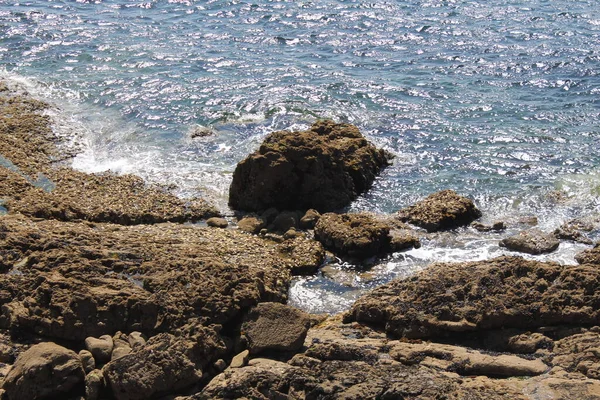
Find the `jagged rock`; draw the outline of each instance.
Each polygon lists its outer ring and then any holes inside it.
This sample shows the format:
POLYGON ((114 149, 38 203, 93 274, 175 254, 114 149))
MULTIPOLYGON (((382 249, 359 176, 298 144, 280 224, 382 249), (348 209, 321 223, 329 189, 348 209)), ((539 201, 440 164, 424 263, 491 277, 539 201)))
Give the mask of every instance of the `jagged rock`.
POLYGON ((306 212, 301 218, 299 224, 300 228, 303 229, 313 229, 318 221, 321 215, 318 211, 313 209, 310 209, 306 211, 306 212))
POLYGON ((177 338, 169 334, 160 334, 149 339, 145 346, 137 348, 130 353, 107 364, 103 370, 104 377, 114 397, 118 400, 141 400, 155 397, 161 394, 166 394, 193 385, 201 379, 202 372, 191 355, 193 344, 181 338, 177 338))
POLYGON ((33 400, 62 396, 66 397, 69 392, 84 382, 84 371, 80 359, 76 353, 54 343, 45 342, 33 346, 28 350, 18 356, 13 367, 4 380, 3 389, 8 400, 19 400, 28 399, 33 400))
POLYGON ((576 261, 582 264, 600 265, 600 242, 593 247, 594 248, 584 250, 575 256, 576 261))
POLYGON ((238 221, 238 228, 243 231, 249 233, 254 234, 258 234, 261 230, 266 227, 266 222, 261 218, 251 216, 247 216, 238 221))
POLYGON ((376 220, 373 216, 365 213, 355 214, 342 214, 326 213, 321 216, 315 227, 315 238, 321 242, 324 246, 337 254, 360 258, 365 258, 389 251, 391 239, 389 235, 390 229, 388 225, 381 221, 376 220))
POLYGON ((213 227, 221 228, 223 229, 228 227, 228 221, 224 218, 217 217, 208 218, 206 222, 208 226, 213 227))
POLYGON ((600 299, 600 272, 595 266, 563 266, 558 264, 524 260, 519 257, 501 257, 489 261, 449 264, 437 263, 410 278, 395 280, 376 289, 359 299, 345 317, 347 321, 358 321, 385 327, 386 332, 396 337, 427 338, 450 335, 460 332, 472 332, 503 328, 518 328, 528 330, 536 327, 567 324, 587 325, 600 323, 600 312, 595 305, 600 299))
POLYGON ((138 346, 142 346, 146 344, 146 339, 142 333, 141 332, 133 331, 135 332, 131 332, 128 336, 128 340, 129 344, 132 349, 138 346))
POLYGON ((532 254, 539 254, 551 252, 557 249, 560 243, 560 242, 554 235, 545 233, 537 229, 529 229, 531 230, 523 231, 518 234, 501 240, 499 244, 501 247, 505 247, 510 250, 532 254))
POLYGON ((573 335, 562 339, 555 342, 555 344, 552 355, 552 364, 561 367, 570 372, 579 372, 590 378, 596 379, 600 379, 600 334, 597 332, 585 332, 585 333, 573 335))
POLYGON ((382 150, 378 150, 363 137, 355 126, 347 124, 337 124, 331 121, 318 121, 309 130, 298 132, 277 131, 267 136, 258 150, 239 163, 236 168, 229 193, 229 205, 236 210, 258 211, 273 207, 290 210, 306 210, 312 208, 322 212, 331 211, 345 207, 361 193, 368 189, 381 169, 387 165, 389 156, 382 150))
POLYGON ((451 190, 446 190, 429 195, 427 198, 415 204, 399 211, 397 216, 401 221, 410 223, 425 229, 429 232, 452 229, 470 224, 473 221, 481 216, 481 213, 470 199, 459 195, 455 192, 451 190))
POLYGON ((301 348, 310 325, 310 317, 305 313, 292 307, 278 303, 261 303, 250 310, 242 325, 242 335, 246 339, 250 353, 255 354, 270 350, 286 352, 296 351, 301 348))
POLYGON ((95 360, 91 352, 87 350, 81 350, 78 355, 79 355, 82 365, 86 374, 90 372, 95 369, 96 369, 96 365, 95 360))
POLYGON ((600 229, 600 216, 588 216, 575 219, 566 222, 554 231, 554 235, 560 239, 573 241, 585 244, 592 244, 593 242, 588 235, 592 232, 600 229))
POLYGON ((94 358, 97 362, 102 364, 110 361, 113 350, 114 344, 112 337, 109 335, 104 335, 99 338, 89 337, 85 339, 85 344, 88 351, 92 354, 94 358))
POLYGON ((416 236, 412 230, 408 229, 404 229, 400 230, 394 229, 390 231, 390 250, 394 252, 402 251, 407 249, 414 248, 419 248, 421 245, 420 239, 416 236))

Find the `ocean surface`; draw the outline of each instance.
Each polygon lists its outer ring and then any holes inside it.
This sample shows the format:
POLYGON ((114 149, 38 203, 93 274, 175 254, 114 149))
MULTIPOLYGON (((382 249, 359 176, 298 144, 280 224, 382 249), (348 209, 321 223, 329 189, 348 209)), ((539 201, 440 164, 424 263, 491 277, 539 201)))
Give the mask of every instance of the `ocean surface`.
MULTIPOLYGON (((202 1, 172 0, 138 1, 64 0, 0 1, 0 77, 26 87, 33 94, 57 106, 51 111, 58 132, 80 148, 72 166, 88 172, 111 170, 120 173, 136 173, 150 182, 173 185, 180 196, 205 195, 227 214, 227 191, 235 165, 258 146, 266 134, 277 129, 305 129, 318 117, 356 124, 371 141, 397 155, 394 163, 378 179, 371 190, 350 206, 350 211, 366 210, 389 214, 436 191, 450 188, 473 198, 484 214, 484 222, 537 216, 540 228, 549 231, 571 218, 597 214, 600 206, 600 8, 595 0, 500 0, 314 1, 202 1), (192 132, 206 128, 214 132, 209 138, 192 138, 192 132)), ((362 292, 393 278, 412 274, 433 261, 479 260, 509 253, 497 246, 498 240, 511 232, 484 234, 467 229, 426 240, 422 248, 393 255, 367 268, 336 260, 317 276, 297 279, 290 293, 290 302, 314 313, 345 310, 362 292)), ((569 263, 584 246, 564 242, 556 253, 536 258, 569 263)))

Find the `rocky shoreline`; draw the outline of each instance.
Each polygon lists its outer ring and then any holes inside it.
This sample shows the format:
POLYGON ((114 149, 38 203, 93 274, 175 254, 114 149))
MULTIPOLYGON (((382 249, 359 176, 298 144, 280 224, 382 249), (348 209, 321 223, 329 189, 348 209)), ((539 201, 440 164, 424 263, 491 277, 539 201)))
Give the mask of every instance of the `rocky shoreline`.
MULTIPOLYGON (((391 156, 369 144, 355 127, 322 120, 303 132, 277 132, 269 136, 259 150, 240 163, 231 191, 231 205, 251 212, 239 213, 235 227, 203 199, 179 199, 163 187, 146 185, 139 177, 81 173, 68 167, 69 152, 52 131, 51 121, 43 112, 50 106, 33 99, 21 90, 0 81, 0 335, 1 399, 47 399, 98 400, 247 398, 252 399, 428 399, 600 399, 600 246, 592 247, 580 254, 577 267, 529 260, 513 256, 472 263, 435 263, 411 278, 394 280, 363 296, 344 315, 310 315, 285 304, 293 275, 314 274, 323 264, 328 254, 359 261, 415 247, 430 233, 468 225, 477 230, 503 230, 502 221, 489 226, 477 222, 481 214, 472 201, 446 189, 392 215, 335 213, 369 187, 391 156), (207 219, 206 226, 186 223, 207 219)), ((586 233, 598 228, 598 220, 574 220, 552 233, 530 230, 501 241, 507 248, 534 254, 553 251, 561 239, 590 243, 586 233)))

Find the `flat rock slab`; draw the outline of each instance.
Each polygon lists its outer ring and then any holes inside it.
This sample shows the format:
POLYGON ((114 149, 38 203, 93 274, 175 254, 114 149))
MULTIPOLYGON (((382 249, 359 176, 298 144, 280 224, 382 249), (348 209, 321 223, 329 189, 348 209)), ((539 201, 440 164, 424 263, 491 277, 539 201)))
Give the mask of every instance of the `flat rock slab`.
POLYGON ((488 261, 448 264, 442 263, 434 264, 415 276, 405 279, 395 280, 376 289, 359 299, 345 317, 345 321, 357 321, 385 327, 387 333, 396 337, 419 338, 430 338, 455 335, 461 332, 472 332, 503 328, 519 328, 526 329, 555 325, 594 325, 600 323, 600 311, 597 306, 600 299, 600 270, 595 266, 565 266, 548 262, 529 261, 519 257, 501 257, 488 261))
POLYGON ((420 227, 425 229, 429 232, 452 229, 462 226, 468 225, 481 216, 481 212, 477 209, 472 200, 458 194, 451 190, 445 190, 430 195, 426 198, 413 205, 399 211, 397 216, 400 220, 420 227))
POLYGON ((553 234, 549 234, 537 229, 532 229, 525 231, 523 231, 518 234, 501 240, 499 244, 501 247, 505 247, 510 250, 536 255, 546 253, 552 252, 559 247, 560 241, 553 234))
POLYGON ((249 211, 262 211, 272 207, 282 210, 307 210, 312 208, 321 212, 333 211, 345 207, 361 193, 369 188, 377 175, 388 163, 389 155, 382 150, 378 149, 366 140, 355 126, 347 124, 338 124, 328 120, 316 122, 309 130, 297 132, 280 131, 272 133, 266 137, 258 150, 239 163, 235 169, 229 193, 229 205, 234 209, 249 211))
POLYGON ((283 304, 275 303, 261 303, 250 310, 242 325, 242 334, 246 339, 250 353, 257 354, 266 351, 277 351, 290 352, 299 350, 302 346, 310 325, 310 319, 309 315, 297 309, 283 304))

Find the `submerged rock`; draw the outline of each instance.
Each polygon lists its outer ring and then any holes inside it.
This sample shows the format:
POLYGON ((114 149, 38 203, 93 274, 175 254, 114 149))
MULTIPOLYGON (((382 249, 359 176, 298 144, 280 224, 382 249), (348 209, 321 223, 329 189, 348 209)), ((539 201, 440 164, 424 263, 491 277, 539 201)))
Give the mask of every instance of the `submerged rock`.
POLYGON ((451 264, 437 263, 412 277, 393 281, 381 286, 358 300, 346 316, 346 321, 357 321, 385 327, 386 332, 395 337, 420 338, 432 338, 452 335, 461 332, 477 332, 502 328, 516 328, 525 329, 556 325, 592 325, 600 322, 600 312, 595 305, 600 299, 600 271, 594 266, 563 266, 558 264, 524 260, 519 257, 502 257, 487 261, 451 264))
POLYGON ((272 133, 266 137, 259 149, 238 164, 234 173, 229 193, 229 205, 235 209, 250 211, 260 211, 273 207, 285 210, 305 210, 313 208, 321 212, 331 211, 345 207, 361 193, 368 189, 381 169, 387 165, 389 156, 383 150, 379 150, 366 140, 355 126, 347 124, 337 124, 331 121, 325 120, 316 122, 309 130, 297 132, 280 131, 272 133))
POLYGON ((558 248, 560 242, 554 235, 545 233, 537 229, 531 229, 529 230, 520 232, 519 234, 503 239, 499 243, 500 247, 505 247, 510 250, 532 254, 536 255, 539 254, 552 252, 558 248))
POLYGON ((399 211, 397 216, 401 221, 410 223, 425 229, 429 232, 452 229, 469 224, 481 216, 481 213, 470 199, 459 195, 455 192, 451 190, 445 190, 430 195, 421 201, 413 205, 399 211))
POLYGON ((85 374, 80 359, 76 353, 54 343, 44 342, 33 346, 18 357, 13 367, 5 378, 3 386, 8 400, 19 400, 28 399, 33 400, 62 397, 67 398, 67 394, 77 386, 83 383, 85 374))

